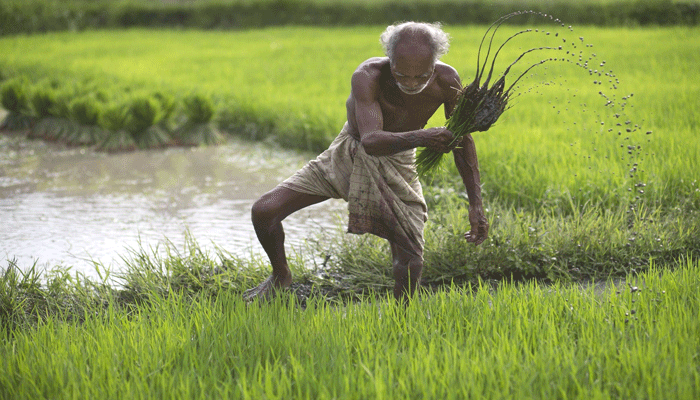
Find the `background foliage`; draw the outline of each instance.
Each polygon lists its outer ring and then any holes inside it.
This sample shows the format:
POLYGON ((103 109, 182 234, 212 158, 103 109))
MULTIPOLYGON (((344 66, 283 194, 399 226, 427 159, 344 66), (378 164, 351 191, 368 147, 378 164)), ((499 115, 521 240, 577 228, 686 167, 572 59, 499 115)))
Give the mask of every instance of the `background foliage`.
MULTIPOLYGON (((148 0, 3 0, 0 4, 0 35, 63 30, 79 30, 103 28, 160 27, 210 29, 236 29, 286 25, 318 25, 322 26, 390 24, 396 21, 413 20, 441 21, 448 24, 488 24, 506 13, 527 8, 555 15, 571 23, 605 26, 624 25, 697 25, 700 21, 700 3, 695 0, 674 1, 663 0, 580 1, 576 0, 530 1, 506 0, 493 1, 471 0, 466 1, 450 0, 429 1, 425 0, 392 1, 376 0, 263 0, 257 1, 233 0, 166 1, 148 0)), ((535 19, 524 19, 520 23, 532 23, 535 19)))

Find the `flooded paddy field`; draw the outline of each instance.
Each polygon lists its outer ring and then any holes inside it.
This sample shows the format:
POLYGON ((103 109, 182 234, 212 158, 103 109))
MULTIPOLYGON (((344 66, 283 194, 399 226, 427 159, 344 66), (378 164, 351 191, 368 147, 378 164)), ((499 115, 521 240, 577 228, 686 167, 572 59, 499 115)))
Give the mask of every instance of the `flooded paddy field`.
MULTIPOLYGON (((84 148, 70 148, 40 141, 31 141, 19 135, 2 134, 0 142, 0 259, 16 259, 19 267, 64 265, 73 267, 87 274, 94 274, 93 260, 117 270, 123 262, 122 257, 131 255, 129 249, 162 247, 165 241, 171 241, 177 250, 183 248, 187 230, 204 250, 222 249, 238 256, 263 254, 250 221, 250 209, 255 199, 292 173, 311 156, 271 148, 265 145, 236 141, 218 147, 176 148, 113 154, 98 153, 84 148)), ((297 246, 324 229, 336 229, 345 209, 344 201, 332 200, 295 213, 285 221, 288 248, 297 246)))

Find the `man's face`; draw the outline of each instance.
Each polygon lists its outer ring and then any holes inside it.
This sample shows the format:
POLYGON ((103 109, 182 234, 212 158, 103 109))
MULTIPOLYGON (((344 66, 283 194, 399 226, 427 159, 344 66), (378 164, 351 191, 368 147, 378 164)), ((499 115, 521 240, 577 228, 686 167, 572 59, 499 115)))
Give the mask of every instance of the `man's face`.
POLYGON ((400 90, 406 94, 413 95, 420 93, 430 84, 434 71, 434 65, 432 53, 428 46, 420 44, 410 40, 405 40, 398 44, 394 54, 394 58, 391 63, 391 72, 400 90))

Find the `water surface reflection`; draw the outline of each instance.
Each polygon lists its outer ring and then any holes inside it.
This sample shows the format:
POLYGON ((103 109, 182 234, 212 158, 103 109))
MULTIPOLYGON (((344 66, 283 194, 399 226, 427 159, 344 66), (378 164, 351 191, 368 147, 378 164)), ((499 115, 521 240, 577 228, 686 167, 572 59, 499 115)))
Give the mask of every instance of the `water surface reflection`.
MULTIPOLYGON (((265 145, 234 141, 222 146, 203 148, 182 148, 115 154, 98 153, 83 149, 68 148, 39 141, 29 141, 16 136, 0 136, 0 260, 16 258, 20 266, 64 264, 93 275, 91 259, 117 270, 123 265, 122 256, 128 256, 128 249, 154 247, 168 239, 182 249, 187 229, 202 247, 211 251, 217 246, 237 255, 263 254, 250 222, 250 207, 255 199, 299 168, 310 156, 271 148, 265 145)), ((285 222, 288 245, 296 247, 321 229, 336 229, 345 209, 345 202, 333 200, 309 208, 291 216, 285 222)))

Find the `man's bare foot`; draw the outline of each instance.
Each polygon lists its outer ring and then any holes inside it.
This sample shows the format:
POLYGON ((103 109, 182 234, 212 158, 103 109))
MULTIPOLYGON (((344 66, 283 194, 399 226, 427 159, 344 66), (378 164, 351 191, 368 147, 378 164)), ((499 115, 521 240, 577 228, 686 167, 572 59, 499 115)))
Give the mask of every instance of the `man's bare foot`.
POLYGON ((244 300, 251 301, 257 298, 258 299, 267 301, 273 298, 277 291, 289 288, 291 286, 292 280, 291 275, 284 279, 280 279, 273 275, 272 275, 256 287, 245 291, 243 295, 244 300))

